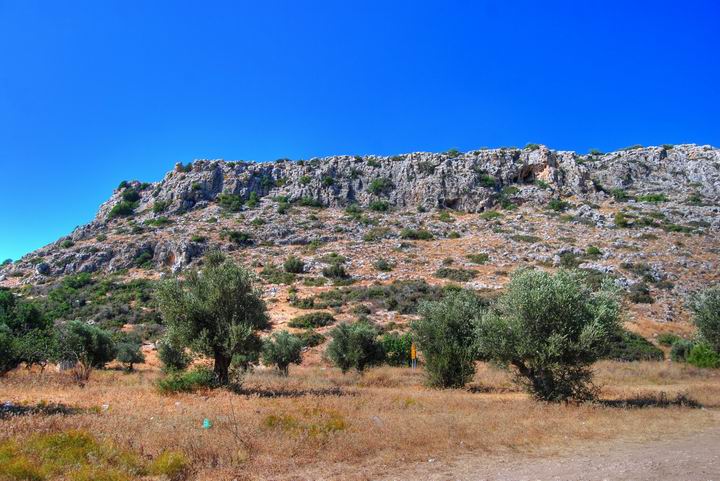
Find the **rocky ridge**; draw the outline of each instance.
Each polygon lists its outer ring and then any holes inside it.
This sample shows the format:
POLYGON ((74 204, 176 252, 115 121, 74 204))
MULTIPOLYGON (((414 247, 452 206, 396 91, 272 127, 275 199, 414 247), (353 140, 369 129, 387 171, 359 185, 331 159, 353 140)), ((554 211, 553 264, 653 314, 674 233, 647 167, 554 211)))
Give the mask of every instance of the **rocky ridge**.
MULTIPOLYGON (((414 212, 402 220, 404 228, 426 228, 439 238, 450 233, 448 225, 436 221, 434 211, 443 210, 476 213, 498 208, 510 211, 518 206, 542 209, 553 201, 576 222, 614 229, 617 218, 600 208, 607 202, 626 201, 629 208, 640 202, 662 226, 716 233, 720 226, 720 150, 708 146, 680 145, 629 149, 610 153, 581 155, 534 145, 521 149, 486 149, 467 152, 426 153, 420 152, 390 157, 372 156, 337 156, 300 161, 281 160, 265 163, 199 160, 187 165, 179 164, 158 183, 123 182, 106 203, 102 204, 94 220, 64 237, 0 269, 0 281, 17 278, 29 284, 76 272, 114 272, 139 266, 176 272, 190 265, 209 248, 233 250, 252 244, 294 245, 341 239, 361 240, 373 227, 357 215, 353 221, 309 231, 281 211, 283 206, 346 208, 354 204, 366 209, 414 212), (208 224, 217 224, 216 235, 203 235, 208 224), (241 215, 234 225, 228 219, 234 215, 241 215), (252 236, 244 234, 252 226, 252 236)), ((646 217, 635 219, 630 211, 628 222, 647 222, 646 217)))

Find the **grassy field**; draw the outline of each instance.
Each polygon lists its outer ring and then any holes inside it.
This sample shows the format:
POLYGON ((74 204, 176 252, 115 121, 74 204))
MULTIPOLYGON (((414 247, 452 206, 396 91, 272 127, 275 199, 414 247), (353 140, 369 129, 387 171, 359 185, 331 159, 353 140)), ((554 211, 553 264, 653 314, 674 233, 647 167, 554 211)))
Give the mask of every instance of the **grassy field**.
POLYGON ((604 400, 654 399, 663 391, 671 399, 680 392, 709 408, 671 407, 620 408, 609 403, 590 405, 551 405, 535 402, 517 390, 505 372, 487 365, 480 365, 474 382, 465 390, 432 390, 423 386, 422 370, 381 367, 364 374, 342 374, 334 369, 295 366, 287 379, 268 371, 257 371, 248 377, 240 394, 219 390, 192 394, 162 395, 154 386, 161 373, 155 368, 128 374, 118 370, 96 371, 86 388, 76 387, 66 374, 53 372, 37 373, 18 370, 0 381, 0 400, 33 406, 59 403, 81 411, 66 415, 35 414, 10 417, 0 421, 0 462, 5 455, 6 468, 0 469, 0 479, 106 479, 111 480, 136 479, 371 479, 401 470, 403 465, 434 459, 449 459, 460 455, 487 456, 510 456, 517 453, 542 456, 562 452, 593 441, 642 440, 684 435, 712 424, 720 404, 720 373, 662 362, 630 363, 602 362, 595 367, 604 400), (69 436, 81 445, 70 455, 47 449, 59 436, 69 436), (10 460, 37 467, 34 476, 19 477, 8 470, 10 460), (205 417, 213 423, 210 429, 201 428, 205 417))

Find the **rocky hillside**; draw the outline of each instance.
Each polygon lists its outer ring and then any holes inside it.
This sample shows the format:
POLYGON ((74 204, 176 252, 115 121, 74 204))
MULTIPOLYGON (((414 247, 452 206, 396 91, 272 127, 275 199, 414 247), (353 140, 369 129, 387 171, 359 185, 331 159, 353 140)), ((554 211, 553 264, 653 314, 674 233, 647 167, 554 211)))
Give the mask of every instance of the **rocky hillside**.
POLYGON ((124 182, 101 207, 94 220, 63 238, 0 269, 0 283, 44 283, 47 279, 79 272, 114 272, 137 268, 157 272, 182 270, 213 246, 230 252, 258 245, 294 245, 341 240, 360 240, 383 227, 387 238, 401 237, 401 232, 388 229, 391 222, 399 228, 426 229, 438 239, 453 233, 451 227, 435 218, 438 211, 479 213, 497 210, 511 212, 518 207, 555 210, 572 216, 571 221, 607 228, 637 226, 684 232, 716 232, 720 227, 720 150, 707 146, 687 145, 635 148, 609 153, 578 154, 534 145, 521 149, 485 149, 468 152, 414 153, 389 157, 373 156, 337 156, 300 161, 281 160, 263 163, 199 160, 187 165, 179 164, 158 183, 124 182), (300 209, 347 208, 346 222, 309 229, 306 221, 300 222, 287 213, 300 209), (368 214, 392 212, 394 217, 373 220, 368 214), (648 206, 648 216, 637 216, 637 206, 648 206), (615 207, 612 212, 602 209, 608 202, 615 207))

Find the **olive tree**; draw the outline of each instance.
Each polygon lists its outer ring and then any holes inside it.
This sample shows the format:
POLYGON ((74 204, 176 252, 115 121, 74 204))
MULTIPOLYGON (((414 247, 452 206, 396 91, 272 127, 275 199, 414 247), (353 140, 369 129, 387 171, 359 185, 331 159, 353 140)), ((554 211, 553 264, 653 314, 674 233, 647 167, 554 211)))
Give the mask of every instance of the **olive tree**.
POLYGON ((229 384, 229 370, 233 359, 255 359, 263 346, 258 333, 270 327, 265 305, 260 292, 255 286, 255 276, 218 252, 208 253, 204 269, 189 272, 184 280, 176 278, 161 282, 157 289, 158 305, 173 340, 179 342, 179 347, 188 347, 192 351, 212 358, 214 362, 213 370, 220 384, 229 384))
POLYGON ((362 373, 366 367, 382 363, 385 357, 383 346, 377 339, 378 332, 369 322, 359 321, 352 324, 342 323, 333 329, 330 333, 332 340, 328 346, 326 353, 335 366, 339 367, 344 374, 353 368, 362 373))
POLYGON ((693 319, 701 337, 716 353, 720 353, 720 285, 716 285, 701 292, 693 296, 690 301, 690 307, 694 314, 693 319))
POLYGON ((421 318, 411 324, 412 334, 423 357, 428 385, 445 388, 464 386, 475 374, 475 321, 486 310, 483 302, 472 292, 462 290, 455 292, 450 292, 443 300, 421 303, 419 311, 421 318))
POLYGON ((121 363, 123 363, 128 371, 133 371, 134 367, 134 364, 141 364, 145 362, 145 357, 141 350, 141 344, 131 341, 125 341, 117 344, 117 352, 116 359, 121 363))
POLYGON ((58 350, 57 357, 60 362, 68 362, 73 364, 73 374, 76 380, 82 385, 89 377, 93 369, 103 367, 115 358, 116 352, 116 346, 108 332, 97 326, 88 324, 79 320, 73 320, 60 327, 58 331, 58 350))
POLYGON ((514 275, 505 292, 488 312, 482 316, 477 326, 477 341, 480 354, 513 370, 517 381, 538 399, 549 401, 587 400, 595 397, 596 391, 591 382, 592 374, 591 366, 602 354, 609 339, 619 328, 620 305, 614 289, 608 284, 603 284, 599 290, 593 291, 586 285, 581 273, 560 270, 555 275, 535 270, 521 270, 514 275))
POLYGON ((281 374, 287 377, 290 364, 300 364, 302 360, 301 352, 304 345, 303 341, 298 337, 284 330, 273 334, 264 342, 263 351, 263 362, 268 365, 276 365, 281 374))

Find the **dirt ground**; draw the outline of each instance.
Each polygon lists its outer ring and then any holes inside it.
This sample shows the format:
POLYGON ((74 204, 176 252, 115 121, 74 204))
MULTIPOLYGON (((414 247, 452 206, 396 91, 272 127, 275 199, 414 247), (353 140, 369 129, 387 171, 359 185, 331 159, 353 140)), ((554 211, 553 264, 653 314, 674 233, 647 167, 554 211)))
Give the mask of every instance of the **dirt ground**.
MULTIPOLYGON (((720 479, 720 426, 715 424, 698 433, 647 442, 635 442, 619 441, 583 447, 572 453, 544 458, 517 456, 487 459, 475 456, 467 456, 447 461, 431 459, 427 462, 408 467, 382 479, 389 481, 420 479, 428 481, 626 481, 682 480, 687 481, 715 481, 720 479)), ((714 413, 715 421, 720 420, 720 413, 714 413)))

